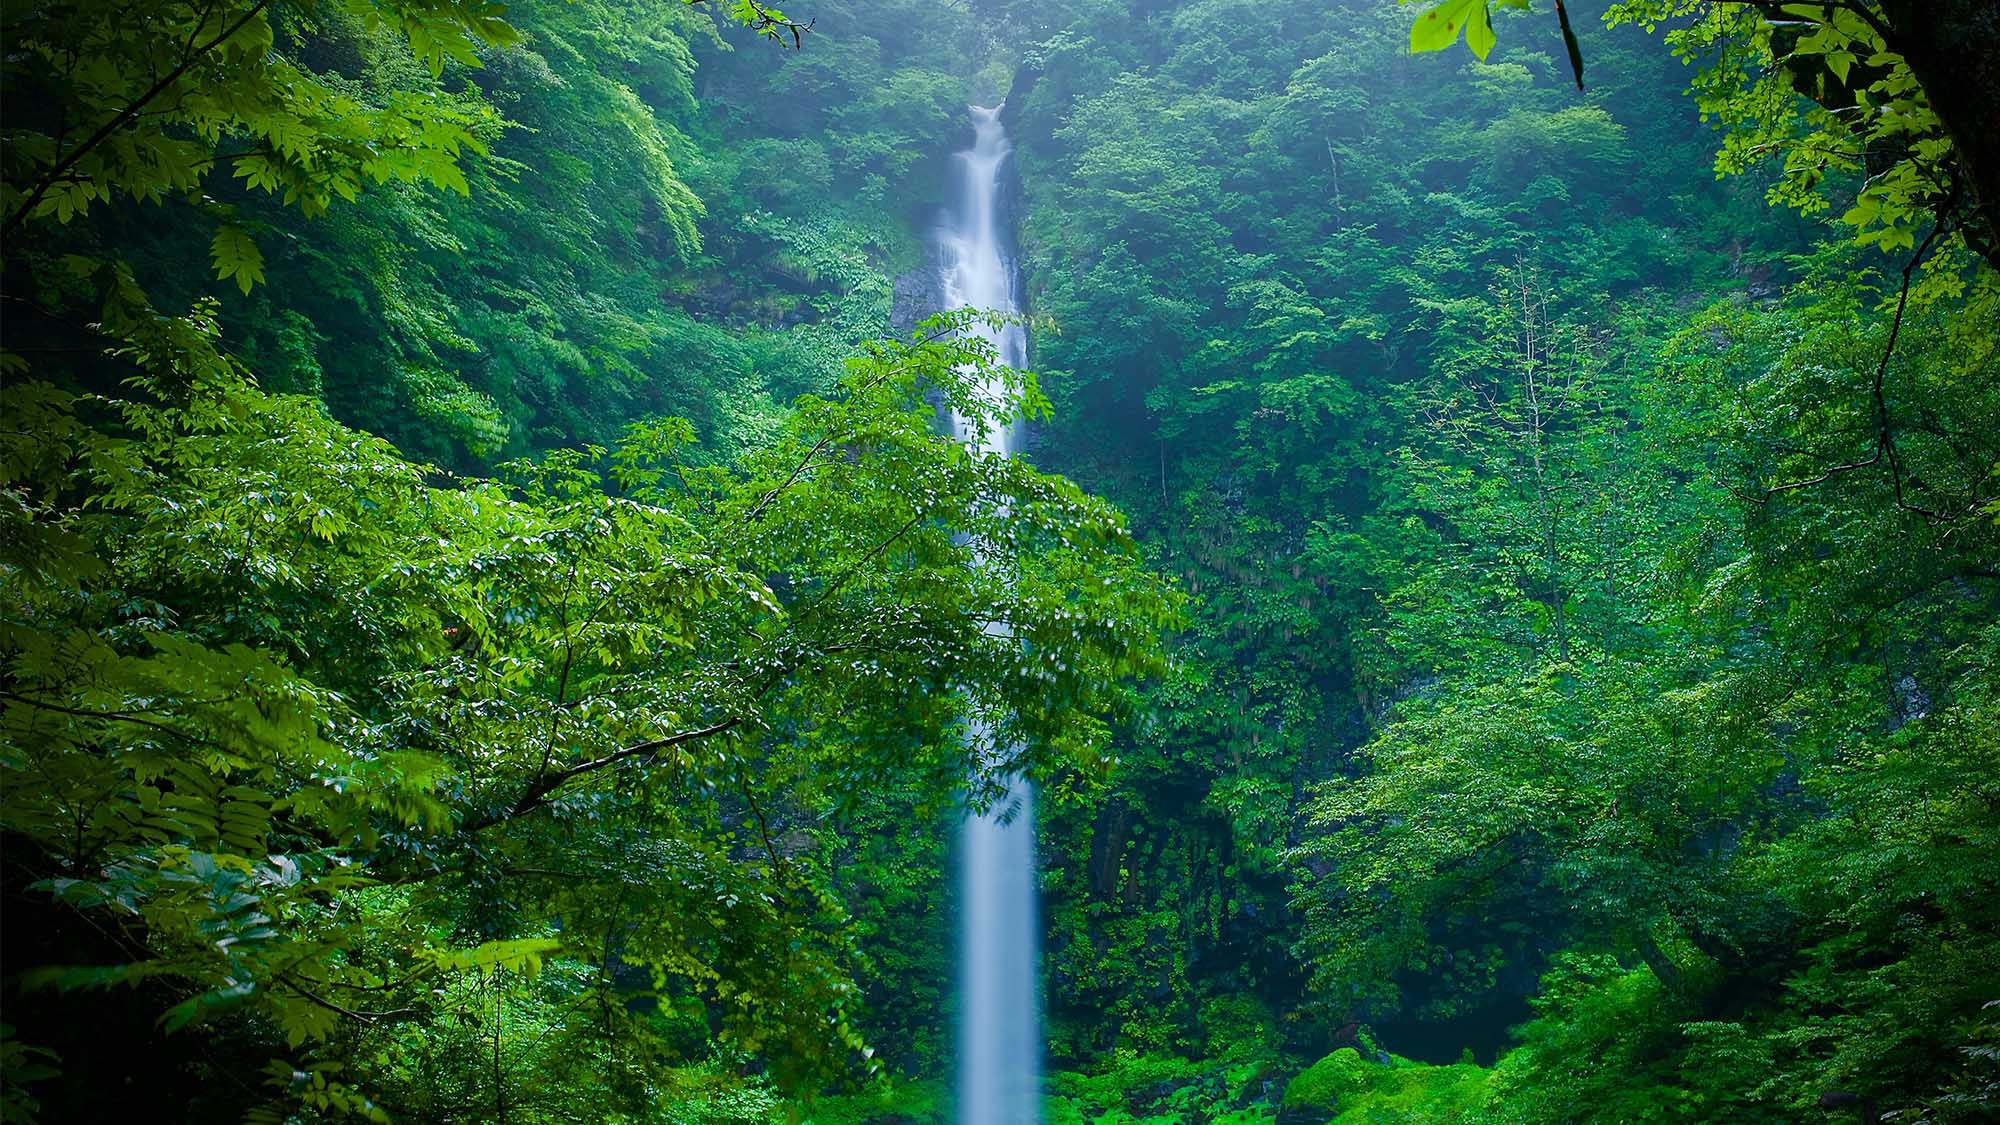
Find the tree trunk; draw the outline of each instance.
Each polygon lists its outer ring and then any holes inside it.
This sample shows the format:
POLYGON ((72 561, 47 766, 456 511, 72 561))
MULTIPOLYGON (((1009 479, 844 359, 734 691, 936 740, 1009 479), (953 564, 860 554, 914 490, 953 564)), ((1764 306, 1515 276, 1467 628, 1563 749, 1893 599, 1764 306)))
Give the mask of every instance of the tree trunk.
POLYGON ((1683 991, 1683 975, 1680 970, 1658 945, 1648 930, 1641 928, 1637 938, 1638 950, 1644 962, 1670 993, 1677 995, 1683 991))
POLYGON ((1091 890, 1101 901, 1115 901, 1118 889, 1118 877, 1126 844, 1129 836, 1130 812, 1123 803, 1114 800, 1100 813, 1094 826, 1088 871, 1091 890))
POLYGON ((1906 59, 1954 145, 1969 219, 1966 234, 1969 242, 1996 267, 2000 269, 2000 5, 1990 0, 1879 0, 1890 27, 1888 46, 1906 59))

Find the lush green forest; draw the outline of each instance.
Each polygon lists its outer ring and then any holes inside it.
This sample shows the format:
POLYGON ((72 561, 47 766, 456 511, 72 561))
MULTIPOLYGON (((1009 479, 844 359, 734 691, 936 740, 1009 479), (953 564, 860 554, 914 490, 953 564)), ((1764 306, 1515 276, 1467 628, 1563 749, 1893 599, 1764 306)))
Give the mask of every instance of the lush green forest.
POLYGON ((729 0, 6 0, 0 108, 0 1119, 879 1125, 953 1120, 953 828, 1017 773, 1036 782, 1046 1123, 1982 1121, 2000 1111, 2000 14, 1982 0, 1576 0, 1267 0, 729 0), (940 310, 931 236, 974 105, 1001 103, 1034 374, 1005 369, 972 310, 940 310), (1027 451, 1012 459, 948 437, 941 410, 989 427, 1027 418, 1027 451))

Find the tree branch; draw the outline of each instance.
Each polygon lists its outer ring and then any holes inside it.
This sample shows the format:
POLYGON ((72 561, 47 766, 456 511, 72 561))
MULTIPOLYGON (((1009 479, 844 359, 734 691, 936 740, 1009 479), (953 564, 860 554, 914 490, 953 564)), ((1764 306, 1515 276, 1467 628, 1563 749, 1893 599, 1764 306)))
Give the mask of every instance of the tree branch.
POLYGON ((1915 270, 1936 242, 1949 228, 1948 218, 1940 217, 1902 269, 1900 287, 1888 339, 1873 374, 1871 389, 1876 419, 1875 445, 1869 456, 1831 466, 1813 477, 1771 486, 1766 489, 1766 496, 1807 488, 1826 482, 1836 476, 1888 461, 1897 506, 1939 523, 1948 518, 1930 509, 1910 503, 1905 499, 1903 472, 1885 392, 1886 373, 1898 343, 1915 270))
POLYGON ((294 976, 282 975, 275 978, 292 991, 314 1004, 327 1010, 356 1021, 368 1023, 407 1018, 423 1014, 423 1009, 410 1007, 374 1012, 352 1009, 318 995, 302 985, 294 976))
MULTIPOLYGON (((127 722, 158 730, 179 737, 193 740, 196 736, 171 725, 127 712, 107 711, 98 711, 67 706, 36 699, 10 691, 0 691, 0 697, 41 709, 72 716, 110 722, 127 722)), ((218 701, 197 701, 211 704, 218 701)))
POLYGON ((501 819, 508 819, 525 814, 544 804, 553 792, 571 780, 627 760, 721 733, 740 725, 742 719, 732 718, 706 727, 663 737, 632 745, 543 776, 532 783, 506 816, 478 824, 474 828, 482 828, 501 819))
POLYGON ((89 152, 138 116, 144 107, 172 86, 202 57, 231 38, 265 10, 270 0, 258 1, 241 17, 208 43, 192 49, 175 68, 162 77, 138 98, 116 114, 54 166, 38 183, 0 228, 0 238, 9 234, 34 211, 51 187, 57 182, 89 152))

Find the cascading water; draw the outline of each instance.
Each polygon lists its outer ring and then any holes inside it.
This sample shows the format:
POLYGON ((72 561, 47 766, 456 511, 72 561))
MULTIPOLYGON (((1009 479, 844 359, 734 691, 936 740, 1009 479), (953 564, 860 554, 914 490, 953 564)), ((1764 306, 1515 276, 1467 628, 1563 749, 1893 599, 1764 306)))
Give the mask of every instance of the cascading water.
MULTIPOLYGON (((1033 1125, 1040 1120, 1038 956, 1039 938, 1031 790, 1024 777, 1008 778, 1007 794, 980 815, 965 818, 959 848, 960 930, 957 1119, 960 1125, 1033 1125)), ((957 154, 960 185, 956 209, 938 231, 945 306, 1015 313, 1019 308, 1015 268, 1000 203, 1003 171, 1011 151, 998 110, 972 106, 975 146, 957 154)), ((999 364, 1018 368, 1026 362, 1026 337, 1021 325, 977 329, 995 346, 999 364)), ((979 434, 962 418, 952 419, 958 436, 989 451, 1012 456, 1016 428, 1010 425, 979 434)), ((986 732, 972 732, 982 742, 986 732)))

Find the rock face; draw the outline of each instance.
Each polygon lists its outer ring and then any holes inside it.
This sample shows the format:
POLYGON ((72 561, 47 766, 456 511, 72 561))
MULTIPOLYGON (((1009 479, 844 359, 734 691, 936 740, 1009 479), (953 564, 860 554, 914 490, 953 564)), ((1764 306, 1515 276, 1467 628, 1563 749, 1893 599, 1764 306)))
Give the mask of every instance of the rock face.
POLYGON ((1001 109, 1000 122, 1012 132, 1017 122, 1021 111, 1041 74, 1041 63, 1032 59, 1023 62, 1017 69, 1001 109))
POLYGON ((898 276, 893 281, 890 320, 891 329, 898 334, 909 334, 917 323, 943 309, 942 275, 938 249, 933 242, 927 250, 925 264, 898 276))

